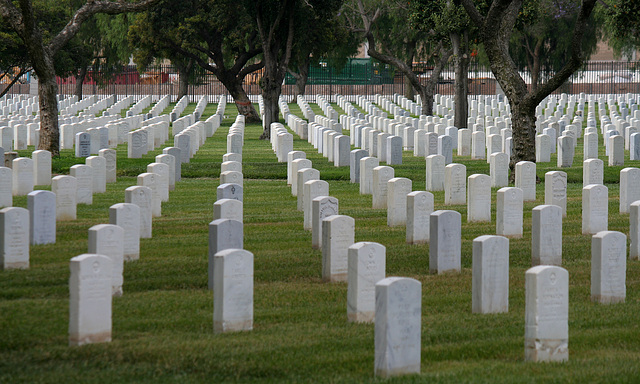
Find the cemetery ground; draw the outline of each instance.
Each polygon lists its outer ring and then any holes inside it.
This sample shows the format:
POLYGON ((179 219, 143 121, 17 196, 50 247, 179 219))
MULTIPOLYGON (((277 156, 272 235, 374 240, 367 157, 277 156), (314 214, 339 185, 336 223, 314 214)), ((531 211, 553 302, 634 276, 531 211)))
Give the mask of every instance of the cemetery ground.
MULTIPOLYGON (((277 163, 269 142, 258 140, 262 127, 247 123, 243 151, 244 198, 244 248, 255 255, 254 319, 252 331, 221 334, 213 334, 213 294, 207 287, 208 223, 212 221, 222 157, 226 150, 226 134, 237 113, 233 104, 227 105, 225 122, 182 170, 182 178, 162 208, 162 217, 153 219, 153 239, 141 239, 140 260, 125 262, 123 296, 113 298, 113 341, 106 343, 68 347, 69 295, 69 259, 87 252, 89 226, 108 222, 108 207, 124 200, 124 192, 162 149, 151 152, 140 159, 126 159, 126 144, 118 147, 118 180, 102 194, 94 194, 92 205, 78 205, 78 220, 58 222, 56 244, 31 246, 29 269, 0 271, 0 383, 119 382, 179 383, 190 382, 369 382, 388 381, 374 377, 374 324, 347 323, 347 283, 324 283, 321 278, 321 251, 311 248, 311 232, 303 230, 303 217, 286 182, 286 163, 277 163)), ((495 208, 496 188, 492 189, 492 223, 466 223, 466 205, 445 206, 443 192, 434 192, 436 209, 454 209, 462 214, 462 273, 429 274, 429 245, 406 245, 404 227, 387 227, 386 210, 371 208, 371 195, 359 195, 358 184, 349 183, 349 167, 335 168, 308 143, 294 135, 294 150, 304 150, 323 180, 330 183, 330 195, 339 199, 340 213, 355 218, 355 241, 377 241, 386 247, 386 275, 416 278, 422 283, 421 374, 389 379, 388 382, 639 382, 640 376, 640 261, 627 261, 626 303, 604 305, 590 301, 591 236, 581 234, 582 138, 576 149, 574 167, 561 169, 568 174, 567 217, 563 219, 563 267, 569 271, 569 361, 564 363, 524 363, 525 271, 531 267, 531 209, 544 203, 544 183, 537 185, 536 202, 524 202, 524 237, 510 240, 509 313, 488 315, 471 313, 472 241, 478 236, 496 233, 495 208)), ((629 215, 618 214, 619 167, 605 167, 604 181, 609 189, 609 229, 629 233, 629 215)), ((403 164, 394 166, 395 176, 413 179, 413 190, 425 190, 425 159, 404 151, 403 164)), ((53 163, 53 174, 68 174, 70 165, 84 162, 65 149, 53 163)), ((454 161, 466 165, 467 175, 490 172, 487 161, 454 156, 454 161)), ((555 153, 549 163, 537 163, 537 174, 543 180, 546 171, 557 170, 555 153)), ((25 196, 14 198, 14 206, 27 207, 25 196)), ((215 112, 215 104, 208 105, 202 120, 215 112)), ((625 166, 639 167, 640 162, 626 160, 625 166)), ((302 116, 296 104, 291 104, 291 112, 302 116)), ((19 154, 30 157, 32 148, 19 154)), ((602 147, 599 156, 606 161, 602 147)))

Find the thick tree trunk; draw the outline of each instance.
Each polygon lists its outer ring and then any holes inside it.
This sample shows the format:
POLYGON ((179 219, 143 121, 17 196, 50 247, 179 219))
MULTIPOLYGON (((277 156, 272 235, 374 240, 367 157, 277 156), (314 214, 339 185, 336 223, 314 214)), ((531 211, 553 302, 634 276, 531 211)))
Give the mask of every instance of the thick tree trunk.
POLYGON ((270 128, 271 124, 275 122, 279 122, 279 109, 278 100, 280 95, 280 91, 273 89, 269 91, 263 90, 262 92, 264 107, 263 126, 264 130, 259 139, 270 139, 270 128))
POLYGON ((87 67, 83 65, 75 76, 76 83, 75 84, 75 89, 74 93, 76 96, 78 100, 82 100, 83 96, 83 87, 87 72, 87 67))
POLYGON ((538 88, 540 81, 540 73, 541 69, 540 58, 539 56, 534 56, 533 59, 533 66, 531 70, 531 76, 532 92, 536 92, 538 88))
POLYGON ((463 6, 472 20, 481 31, 480 35, 490 62, 492 71, 509 100, 511 106, 512 122, 513 148, 510 164, 511 170, 519 160, 535 161, 535 108, 544 98, 568 79, 583 62, 582 39, 589 17, 597 0, 583 0, 579 10, 572 36, 571 56, 562 69, 546 82, 538 87, 535 92, 528 92, 526 84, 519 74, 515 65, 508 52, 508 43, 522 5, 522 0, 497 0, 492 2, 486 16, 482 16, 471 0, 461 0, 463 6))
POLYGON ((433 115, 434 90, 430 91, 427 86, 420 88, 419 92, 421 100, 421 115, 433 115))
POLYGON ((433 107, 434 95, 436 92, 438 81, 441 73, 452 54, 452 49, 445 49, 441 42, 437 50, 437 54, 435 57, 435 65, 430 76, 427 80, 422 90, 418 89, 422 100, 422 115, 433 115, 433 107))
POLYGON ((468 106, 468 71, 470 60, 470 56, 468 50, 468 33, 464 32, 462 36, 456 32, 449 35, 452 42, 455 71, 455 82, 454 86, 455 90, 454 101, 455 105, 454 114, 454 126, 460 129, 467 128, 468 106))
POLYGON ((281 94, 281 87, 283 75, 281 77, 276 63, 265 63, 265 75, 262 80, 262 94, 264 106, 263 127, 264 129, 260 139, 270 139, 270 125, 275 122, 279 122, 279 108, 278 101, 281 94))
POLYGON ((59 156, 59 139, 58 110, 57 95, 58 89, 54 72, 51 66, 51 73, 38 73, 38 88, 40 115, 40 137, 38 149, 48 150, 54 156, 59 156))
POLYGON ((408 79, 405 75, 404 80, 404 95, 407 99, 412 100, 414 100, 415 95, 415 91, 410 79, 408 79))
POLYGON ((221 74, 218 78, 223 84, 233 98, 239 113, 245 116, 245 123, 255 123, 261 121, 260 117, 250 100, 242 85, 242 80, 233 74, 221 74))
POLYGON ((535 107, 532 108, 528 107, 527 103, 513 102, 512 103, 510 98, 512 126, 512 135, 513 145, 512 154, 509 165, 513 176, 516 163, 520 161, 528 161, 535 162, 535 124, 536 120, 535 111, 535 107))
POLYGON ((310 56, 307 56, 304 61, 300 64, 298 68, 298 72, 295 72, 289 68, 288 72, 293 76, 296 81, 294 87, 294 91, 296 95, 305 95, 307 82, 308 82, 308 78, 310 69, 310 56))
POLYGON ((190 73, 188 66, 178 66, 178 90, 177 101, 188 94, 189 79, 190 73))
MULTIPOLYGON (((409 40, 407 47, 407 59, 405 63, 410 70, 413 71, 413 62, 415 55, 417 42, 414 40, 409 40)), ((404 96, 410 100, 414 100, 415 93, 414 90, 415 90, 412 84, 410 79, 405 76, 404 81, 404 96)))

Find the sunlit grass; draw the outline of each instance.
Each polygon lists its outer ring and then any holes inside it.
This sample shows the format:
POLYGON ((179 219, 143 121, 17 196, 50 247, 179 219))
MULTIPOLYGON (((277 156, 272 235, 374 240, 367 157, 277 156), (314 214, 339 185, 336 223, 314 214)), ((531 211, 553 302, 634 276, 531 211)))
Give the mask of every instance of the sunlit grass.
MULTIPOLYGON (((302 229, 302 217, 286 183, 286 164, 277 163, 269 142, 258 140, 260 125, 247 125, 243 153, 244 193, 244 244, 255 256, 254 331, 216 336, 212 328, 213 296, 207 289, 208 224, 212 219, 221 160, 226 150, 226 134, 237 113, 230 103, 224 123, 183 169, 183 178, 162 208, 163 216, 153 220, 153 239, 141 239, 141 259, 124 265, 124 296, 113 300, 113 342, 72 348, 67 343, 69 258, 87 251, 87 228, 108 221, 108 206, 124 201, 124 189, 136 183, 135 175, 144 171, 161 149, 137 159, 126 159, 126 144, 118 147, 118 183, 108 185, 107 193, 95 195, 93 205, 79 205, 77 221, 59 222, 57 244, 31 247, 31 269, 20 271, 0 271, 0 383, 118 382, 179 383, 188 382, 373 382, 374 330, 371 324, 351 324, 346 321, 346 284, 321 283, 321 251, 311 249, 311 233, 302 229)), ((305 151, 324 180, 330 183, 330 194, 339 199, 340 212, 356 219, 356 241, 378 241, 387 248, 387 276, 410 276, 422 282, 422 375, 393 379, 388 382, 636 382, 640 376, 640 261, 628 261, 626 303, 604 306, 590 302, 590 238, 581 234, 582 151, 579 143, 573 168, 562 170, 568 173, 568 216, 563 223, 563 265, 570 273, 569 345, 570 361, 563 364, 524 364, 524 273, 531 265, 531 208, 544 203, 544 183, 537 186, 537 201, 524 204, 524 237, 510 240, 510 293, 508 314, 480 315, 471 313, 471 248, 474 237, 495 233, 495 191, 491 223, 466 223, 466 206, 445 206, 443 192, 434 193, 436 209, 454 209, 462 213, 462 272, 458 274, 428 275, 428 245, 406 245, 404 228, 387 228, 385 210, 371 209, 371 197, 358 194, 358 184, 350 184, 348 167, 335 168, 306 142, 296 137, 293 149, 305 151)), ((618 214, 619 167, 605 167, 605 181, 609 189, 609 228, 628 233, 628 215, 618 214)), ((425 188, 425 161, 405 151, 402 165, 394 167, 396 176, 412 178, 414 190, 425 188)), ((72 164, 84 162, 65 150, 53 163, 54 173, 66 173, 72 164)), ((468 173, 490 173, 487 162, 455 157, 455 161, 466 165, 468 173)), ((537 164, 538 177, 555 168, 555 154, 550 163, 537 164)), ((26 207, 26 197, 16 197, 13 205, 26 207)), ((209 105, 202 119, 215 112, 215 105, 209 105)), ((295 104, 290 109, 301 116, 295 104)), ((640 166, 636 160, 625 166, 640 166)))

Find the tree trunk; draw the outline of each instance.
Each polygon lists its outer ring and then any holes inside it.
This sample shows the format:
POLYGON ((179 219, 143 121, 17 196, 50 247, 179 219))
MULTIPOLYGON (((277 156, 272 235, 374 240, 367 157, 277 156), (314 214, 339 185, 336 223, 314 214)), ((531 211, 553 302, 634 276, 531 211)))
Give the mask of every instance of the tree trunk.
POLYGON ((178 74, 178 91, 177 100, 181 99, 188 94, 189 79, 190 73, 190 66, 177 66, 178 74))
POLYGON ((264 106, 263 127, 263 132, 259 139, 270 139, 270 125, 274 122, 279 122, 279 107, 278 102, 281 92, 282 76, 279 75, 276 63, 265 63, 265 75, 262 80, 262 93, 264 106))
POLYGON ((264 122, 263 127, 264 129, 260 139, 270 139, 270 125, 275 122, 279 122, 279 111, 278 100, 280 95, 280 91, 273 89, 268 90, 263 90, 262 92, 264 107, 264 122))
POLYGON ((458 33, 451 33, 450 38, 452 42, 455 68, 455 82, 454 86, 455 90, 454 101, 455 105, 454 114, 454 126, 460 129, 467 128, 468 106, 468 72, 470 57, 468 50, 468 33, 465 31, 462 36, 458 33))
POLYGON ((421 112, 422 115, 433 115, 434 90, 429 90, 429 87, 425 86, 419 90, 422 105, 421 112))
POLYGON ((242 80, 238 78, 235 74, 221 73, 218 77, 233 98, 239 113, 245 116, 245 123, 254 123, 262 121, 258 113, 251 102, 242 85, 242 80))
POLYGON ((520 161, 528 161, 535 162, 535 125, 536 119, 535 112, 535 108, 528 108, 528 103, 514 102, 510 101, 512 125, 512 132, 513 148, 509 166, 512 171, 512 175, 514 175, 515 164, 520 161))
POLYGON ((443 69, 452 54, 452 49, 445 49, 441 42, 438 46, 436 55, 434 55, 435 61, 435 65, 430 76, 426 81, 426 83, 422 88, 422 90, 418 89, 422 100, 422 115, 433 115, 433 107, 434 95, 436 92, 438 80, 443 69))
POLYGON ((51 73, 38 73, 38 88, 40 115, 40 137, 38 149, 47 150, 54 156, 59 156, 59 141, 58 110, 57 95, 58 89, 53 66, 51 66, 51 73))
POLYGON ((413 101, 415 96, 414 88, 412 84, 411 85, 411 80, 405 76, 404 79, 404 96, 408 99, 413 101))
MULTIPOLYGON (((417 42, 413 39, 408 42, 407 49, 407 57, 406 64, 409 69, 413 71, 413 62, 415 55, 417 42)), ((404 81, 404 96, 408 99, 413 101, 415 95, 414 88, 412 84, 410 79, 405 76, 404 81)))
POLYGON ((303 62, 302 62, 298 68, 298 72, 297 73, 291 70, 287 71, 295 78, 296 82, 294 86, 294 91, 296 95, 305 95, 306 87, 308 80, 309 73, 310 69, 310 56, 307 56, 303 62))
POLYGON ((78 100, 82 100, 83 96, 83 87, 87 72, 87 67, 83 65, 75 76, 76 83, 75 84, 75 90, 74 94, 75 94, 78 100))

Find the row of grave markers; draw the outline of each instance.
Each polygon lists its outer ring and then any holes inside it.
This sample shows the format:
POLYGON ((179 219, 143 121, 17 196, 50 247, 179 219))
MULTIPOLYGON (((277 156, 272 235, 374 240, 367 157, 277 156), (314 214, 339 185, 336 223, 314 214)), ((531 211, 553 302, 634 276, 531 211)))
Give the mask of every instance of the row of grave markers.
MULTIPOLYGON (((546 280, 552 287, 547 287, 539 292, 541 296, 550 290, 557 290, 561 294, 548 302, 529 300, 534 295, 527 295, 527 308, 527 322, 525 336, 525 359, 536 361, 562 361, 568 359, 568 272, 562 268, 545 265, 527 271, 527 291, 532 291, 546 280), (560 306, 559 319, 547 319, 536 314, 548 311, 550 306, 560 306), (562 283, 557 287, 559 276, 562 283)), ((625 293, 624 277, 626 269, 626 236, 620 232, 606 231, 607 214, 602 215, 602 192, 606 203, 606 188, 602 185, 592 185, 586 184, 583 195, 583 232, 596 234, 592 237, 592 299, 604 303, 624 301, 625 293)), ((508 238, 500 236, 483 236, 474 240, 474 269, 473 312, 483 312, 483 306, 505 310, 508 305, 508 238), (501 281, 503 288, 496 300, 496 281, 492 281, 482 289, 482 267, 482 255, 483 248, 490 249, 486 254, 497 254, 502 260, 487 261, 487 265, 499 265, 507 270, 500 273, 507 276, 507 281, 501 281)), ((561 249, 562 216, 566 214, 566 174, 556 170, 545 175, 549 180, 544 199, 564 202, 563 206, 548 205, 535 207, 533 217, 534 225, 533 248, 538 257, 533 256, 533 264, 560 264, 561 256, 553 258, 545 257, 550 249, 561 249), (546 244, 551 237, 560 239, 554 244, 546 244), (560 225, 546 225, 554 220, 560 225)), ((436 265, 433 272, 437 271, 438 261, 445 262, 451 260, 451 253, 455 254, 455 244, 453 251, 450 246, 450 237, 445 241, 437 236, 451 233, 451 228, 460 227, 460 214, 454 211, 438 211, 431 215, 432 238, 430 242, 430 265, 436 265), (432 257, 433 253, 439 254, 438 241, 445 244, 444 258, 432 257), (449 228, 438 232, 438 224, 449 228)), ((474 221, 480 216, 488 216, 490 222, 490 178, 486 175, 471 175, 469 179, 468 221, 474 221), (489 191, 488 198, 483 199, 470 191, 477 191, 481 186, 489 191), (489 209, 473 209, 479 201, 488 202, 489 209)), ((405 211, 408 217, 413 210, 403 200, 409 201, 409 196, 402 196, 407 190, 411 190, 409 179, 397 178, 387 179, 387 191, 391 191, 387 200, 388 224, 392 226, 403 221, 396 217, 405 211), (392 209, 399 213, 394 216, 392 209), (396 186, 401 192, 396 193, 396 186)), ((419 342, 418 346, 406 347, 417 352, 417 357, 412 363, 407 361, 382 363, 386 354, 376 349, 376 373, 386 376, 391 373, 419 372, 419 342), (417 371, 405 368, 417 364, 417 371), (378 355, 382 356, 379 365, 378 355)), ((298 172, 303 179, 306 169, 299 166, 311 166, 310 161, 305 159, 304 152, 293 151, 288 154, 288 178, 295 179, 293 173, 298 172)), ((518 184, 533 185, 533 200, 535 200, 535 163, 519 164, 520 173, 521 177, 516 176, 518 184), (522 174, 533 167, 533 183, 523 183, 522 174)), ((504 210, 504 204, 499 203, 510 195, 520 195, 519 204, 519 223, 521 237, 523 192, 521 188, 502 188, 498 194, 498 210, 504 210)), ((625 168, 621 174, 621 180, 636 180, 631 175, 640 170, 636 168, 625 168)), ((640 203, 626 204, 630 201, 626 197, 621 199, 621 205, 636 210, 640 203)), ((337 232, 344 238, 350 226, 345 223, 337 232)), ((629 186, 620 187, 626 191, 640 190, 631 183, 625 183, 629 186)), ((499 218, 512 217, 514 212, 507 212, 502 215, 498 214, 498 221, 505 221, 499 218)), ((317 184, 322 180, 313 180, 305 183, 303 188, 317 184)), ((493 277, 499 273, 493 270, 483 274, 493 277)), ((418 315, 418 334, 413 336, 414 340, 419 340, 419 313, 418 315)), ((332 220, 327 220, 326 229, 330 231, 332 220)), ((352 159, 358 157, 358 149, 352 152, 352 159)), ((300 202, 300 184, 295 189, 300 202)), ((378 169, 378 174, 385 172, 389 173, 389 169, 378 169)), ((325 254, 323 247, 323 276, 324 278, 325 254)), ((389 340, 380 340, 380 345, 386 345, 389 340)), ((498 229, 505 227, 504 223, 497 223, 498 229)), ((352 182, 357 171, 351 170, 352 182)), ((319 202, 328 196, 316 198, 319 202)), ((412 192, 421 195, 429 192, 412 192)), ((302 189, 303 197, 308 189, 302 189)), ((407 240, 411 236, 407 230, 407 240)), ((461 190, 466 193, 464 186, 461 190)), ((328 185, 324 189, 328 192, 328 185)))

